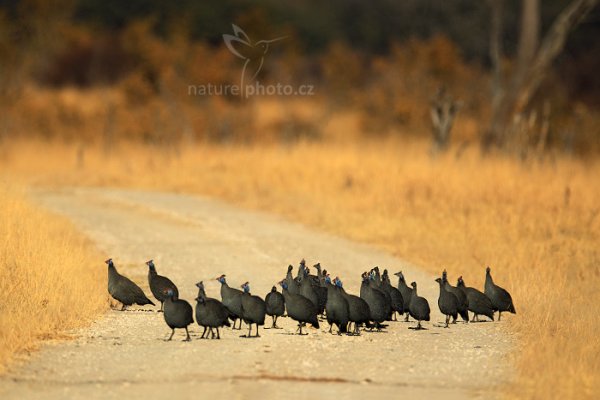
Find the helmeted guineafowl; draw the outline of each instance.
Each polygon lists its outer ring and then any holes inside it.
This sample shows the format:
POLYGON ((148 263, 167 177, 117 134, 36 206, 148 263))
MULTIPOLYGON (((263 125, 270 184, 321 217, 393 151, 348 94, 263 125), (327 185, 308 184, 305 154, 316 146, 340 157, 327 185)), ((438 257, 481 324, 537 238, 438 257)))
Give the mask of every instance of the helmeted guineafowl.
POLYGON ((321 269, 320 263, 318 263, 313 266, 317 271, 317 275, 315 276, 310 275, 313 289, 317 295, 318 301, 318 309, 320 315, 324 313, 327 300, 327 288, 325 284, 325 277, 321 269))
POLYGON ((451 316, 456 320, 458 313, 458 300, 456 296, 452 293, 446 290, 443 283, 441 278, 437 278, 436 280, 439 284, 439 289, 440 291, 438 301, 438 305, 441 312, 446 317, 445 324, 445 328, 449 328, 449 321, 451 316))
POLYGON ((390 304, 381 290, 371 287, 369 274, 365 272, 362 275, 362 281, 360 291, 360 297, 368 304, 370 312, 370 318, 375 324, 375 325, 379 331, 382 327, 382 322, 386 321, 390 314, 391 308, 390 304))
POLYGON ((157 274, 157 272, 153 260, 150 260, 145 263, 149 267, 148 276, 148 280, 150 289, 153 295, 161 304, 161 308, 159 312, 162 312, 163 308, 163 304, 167 297, 166 293, 170 288, 174 293, 177 298, 179 294, 177 287, 171 280, 166 277, 157 274))
POLYGON ((241 317, 241 296, 243 292, 237 289, 229 287, 226 281, 226 275, 222 275, 215 279, 221 283, 221 289, 220 291, 222 304, 226 307, 229 313, 229 318, 233 321, 233 325, 232 329, 235 330, 236 329, 241 330, 241 326, 242 322, 241 317), (240 321, 238 329, 236 327, 236 322, 238 320, 240 321))
POLYGON ((292 273, 293 269, 293 265, 289 265, 287 271, 286 278, 285 278, 288 288, 289 293, 294 294, 299 294, 299 286, 298 282, 294 279, 292 273))
POLYGON ((428 301, 424 298, 418 296, 417 291, 417 285, 416 281, 411 283, 412 289, 412 296, 410 301, 409 310, 411 317, 418 321, 417 327, 414 329, 423 329, 421 325, 421 321, 430 321, 430 309, 428 301))
POLYGON ((118 273, 112 259, 109 259, 104 262, 108 265, 108 292, 114 299, 122 303, 121 311, 123 311, 129 306, 133 304, 142 305, 150 304, 155 305, 144 293, 141 288, 128 278, 118 273))
POLYGON ((498 320, 499 322, 501 319, 501 312, 506 311, 516 314, 516 311, 511 296, 508 291, 501 287, 496 285, 493 281, 490 271, 491 271, 489 265, 486 269, 486 278, 484 288, 484 294, 490 299, 495 310, 499 311, 498 320))
POLYGON ((284 315, 285 309, 285 300, 282 294, 278 292, 276 286, 273 286, 270 292, 265 296, 266 311, 267 315, 272 316, 272 324, 271 328, 276 329, 281 329, 276 325, 277 318, 284 315))
MULTIPOLYGON (((465 293, 460 289, 451 285, 447 278, 447 273, 445 269, 442 274, 442 283, 444 284, 444 288, 449 292, 454 294, 457 298, 458 302, 458 307, 457 309, 458 313, 467 324, 469 320, 468 311, 468 301, 465 293)), ((456 319, 454 319, 453 323, 456 323, 456 319)))
POLYGON ((190 341, 190 337, 188 329, 188 326, 194 322, 192 306, 186 301, 182 299, 178 299, 170 288, 167 292, 167 298, 164 303, 164 310, 163 315, 166 323, 172 330, 171 334, 167 340, 170 341, 175 333, 175 329, 184 328, 186 332, 186 337, 185 341, 190 341))
POLYGON ((392 286, 389 277, 387 269, 384 269, 382 276, 382 280, 381 289, 389 293, 391 299, 392 317, 393 320, 396 321, 396 313, 400 314, 400 315, 404 314, 404 300, 401 293, 397 288, 392 286))
POLYGON ((308 274, 306 274, 299 277, 300 284, 299 289, 299 294, 307 298, 319 309, 319 297, 315 289, 314 289, 308 274))
POLYGON ((285 300, 287 315, 294 320, 298 322, 298 330, 300 335, 302 335, 302 328, 306 323, 310 323, 314 328, 319 328, 319 323, 317 317, 318 310, 310 300, 303 296, 298 294, 293 294, 289 292, 287 283, 285 280, 280 282, 285 300))
POLYGON ((338 279, 333 282, 339 289, 342 296, 344 296, 348 303, 349 309, 349 323, 354 323, 354 327, 351 334, 360 335, 360 326, 364 324, 368 328, 372 328, 373 326, 370 322, 370 310, 368 305, 365 300, 357 296, 347 293, 343 287, 343 282, 338 279))
POLYGON ((244 336, 248 338, 252 337, 251 332, 252 324, 256 324, 256 335, 253 337, 260 337, 258 331, 260 326, 264 325, 266 310, 266 303, 258 296, 251 295, 249 283, 247 282, 240 287, 243 289, 243 293, 241 297, 242 311, 241 318, 249 325, 249 334, 244 336))
POLYGON ((212 338, 215 338, 213 330, 216 328, 216 339, 220 339, 219 328, 225 326, 230 327, 231 325, 229 321, 229 312, 221 302, 216 299, 207 297, 205 291, 203 281, 196 284, 199 290, 197 298, 195 300, 197 301, 195 313, 197 324, 204 328, 201 338, 202 340, 204 338, 208 328, 212 338))
POLYGON ((406 312, 408 311, 410 305, 410 301, 412 297, 412 288, 407 285, 405 278, 402 271, 395 273, 394 275, 398 277, 398 285, 397 287, 401 294, 404 302, 403 304, 405 313, 405 322, 408 322, 410 312, 406 312))
POLYGON ((491 301, 485 294, 474 288, 470 287, 466 287, 464 281, 460 275, 457 282, 457 287, 464 292, 467 298, 468 304, 468 310, 474 313, 473 318, 471 322, 479 321, 478 315, 484 315, 488 317, 493 321, 494 319, 494 309, 493 305, 491 301))
MULTIPOLYGON (((341 292, 340 288, 336 285, 328 285, 327 288, 326 318, 330 326, 329 332, 332 333, 332 329, 334 324, 338 327, 338 335, 340 335, 347 332, 347 327, 349 320, 349 306, 348 302, 341 292)), ((333 280, 341 283, 337 277, 333 280)))

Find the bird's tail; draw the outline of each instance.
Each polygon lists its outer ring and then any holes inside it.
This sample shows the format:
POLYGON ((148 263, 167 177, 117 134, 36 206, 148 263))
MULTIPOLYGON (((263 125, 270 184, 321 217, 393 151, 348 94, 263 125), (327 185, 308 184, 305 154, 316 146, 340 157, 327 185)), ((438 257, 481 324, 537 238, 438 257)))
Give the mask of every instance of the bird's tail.
POLYGON ((509 308, 508 311, 514 314, 516 314, 516 311, 514 306, 513 303, 511 303, 509 308))

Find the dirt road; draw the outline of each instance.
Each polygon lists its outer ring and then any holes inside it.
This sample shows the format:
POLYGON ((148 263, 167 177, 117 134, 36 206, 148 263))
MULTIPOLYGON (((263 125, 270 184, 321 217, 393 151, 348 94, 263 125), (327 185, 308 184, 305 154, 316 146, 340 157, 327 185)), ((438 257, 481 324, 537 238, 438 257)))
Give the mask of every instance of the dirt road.
MULTIPOLYGON (((88 328, 75 333, 76 339, 46 345, 26 363, 16 367, 0 380, 0 399, 59 399, 74 398, 97 399, 178 398, 280 399, 301 398, 395 398, 407 396, 445 399, 485 397, 496 394, 495 385, 505 386, 512 376, 507 356, 515 341, 502 328, 509 320, 498 323, 458 324, 446 329, 435 326, 444 320, 437 308, 438 287, 433 277, 398 259, 372 248, 311 230, 270 215, 245 211, 209 199, 164 193, 101 189, 73 189, 37 193, 40 202, 50 209, 67 216, 108 254, 114 259, 119 270, 140 284, 148 294, 145 261, 153 257, 159 273, 169 276, 180 288, 181 296, 192 303, 196 293, 195 281, 204 280, 209 296, 219 298, 220 284, 213 278, 225 272, 231 287, 249 280, 253 294, 264 296, 284 275, 288 264, 296 265, 303 256, 310 266, 318 261, 334 275, 342 278, 348 291, 358 293, 361 272, 377 265, 392 271, 403 270, 407 279, 418 281, 420 294, 428 299, 433 313, 425 331, 408 330, 414 323, 392 322, 385 333, 364 333, 359 338, 326 334, 327 324, 303 337, 291 335, 296 330, 292 320, 280 319, 283 330, 261 330, 261 339, 243 339, 238 331, 225 330, 220 341, 199 339, 200 327, 194 325, 192 343, 182 342, 185 333, 178 332, 171 343, 163 341, 170 333, 160 313, 137 311, 111 311, 88 328)), ((107 268, 102 260, 89 268, 107 268)))

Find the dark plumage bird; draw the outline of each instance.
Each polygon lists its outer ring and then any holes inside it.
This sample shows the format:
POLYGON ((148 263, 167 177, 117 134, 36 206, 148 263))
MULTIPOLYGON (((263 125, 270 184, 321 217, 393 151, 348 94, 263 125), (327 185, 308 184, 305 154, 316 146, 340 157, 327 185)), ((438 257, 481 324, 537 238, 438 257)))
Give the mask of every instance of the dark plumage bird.
MULTIPOLYGON (((463 291, 458 288, 451 285, 447 279, 447 273, 445 269, 442 274, 442 281, 446 290, 451 293, 452 293, 457 297, 458 303, 458 307, 457 309, 458 313, 464 321, 468 323, 469 319, 468 312, 468 301, 466 295, 463 291)), ((453 322, 456 323, 456 317, 453 322)))
POLYGON ((468 303, 468 310, 474 313, 473 317, 472 322, 479 320, 478 315, 484 315, 488 317, 493 321, 494 319, 494 308, 492 303, 490 299, 484 294, 478 290, 470 287, 466 287, 461 275, 458 279, 457 283, 457 287, 465 293, 468 303))
POLYGON ((406 313, 405 317, 405 321, 408 322, 410 312, 406 312, 409 308, 412 295, 412 288, 406 284, 405 278, 401 270, 393 275, 398 276, 399 281, 398 282, 398 287, 397 287, 401 294, 404 302, 403 307, 406 313))
POLYGON ((252 337, 251 332, 252 324, 256 324, 256 335, 253 337, 260 337, 258 331, 260 326, 264 325, 266 310, 266 303, 258 296, 251 295, 249 283, 247 282, 242 285, 243 293, 241 297, 242 310, 241 317, 249 326, 249 331, 247 336, 248 338, 252 337))
POLYGON ((430 321, 430 308, 428 302, 425 298, 418 296, 417 291, 417 286, 416 282, 411 282, 412 290, 412 296, 410 301, 409 310, 410 315, 416 320, 418 321, 417 327, 414 329, 423 329, 421 325, 421 321, 430 321))
POLYGON ((274 285, 270 292, 265 296, 266 311, 267 315, 272 316, 272 324, 271 328, 276 329, 280 329, 276 324, 277 318, 284 315, 285 310, 285 300, 282 294, 278 292, 276 287, 274 285))
POLYGON ((311 282, 309 277, 305 269, 305 274, 299 277, 300 284, 299 289, 299 294, 307 298, 319 309, 319 297, 311 282))
POLYGON ((280 282, 285 300, 287 315, 294 320, 298 322, 298 326, 299 334, 302 335, 302 328, 306 323, 310 323, 314 328, 319 328, 319 323, 317 317, 318 310, 310 300, 303 296, 298 294, 293 294, 289 292, 287 283, 285 280, 280 282))
POLYGON ((370 319, 374 322, 377 329, 382 329, 382 322, 386 321, 390 315, 391 310, 391 306, 382 291, 371 286, 369 282, 370 278, 368 273, 364 272, 362 275, 362 281, 360 291, 360 297, 368 304, 370 312, 370 319))
POLYGON ((318 298, 318 310, 319 314, 323 314, 325 310, 327 299, 327 287, 325 283, 325 276, 321 270, 320 262, 313 266, 317 271, 317 276, 312 276, 311 274, 311 282, 313 289, 316 293, 318 298), (316 279, 312 279, 313 277, 316 279))
POLYGON ((149 268, 148 275, 148 280, 150 289, 153 295, 161 304, 161 308, 159 312, 163 311, 163 304, 167 297, 166 293, 169 289, 173 291, 177 298, 179 294, 177 287, 171 280, 166 277, 157 274, 157 272, 152 259, 146 262, 149 268))
POLYGON ((395 322, 396 318, 396 313, 401 315, 405 313, 404 304, 404 300, 402 295, 400 291, 396 288, 392 286, 389 277, 387 269, 385 269, 382 275, 382 280, 381 289, 389 293, 391 300, 392 318, 395 322))
POLYGON ((108 265, 108 292, 114 299, 122 303, 122 311, 132 304, 144 305, 148 304, 155 305, 144 293, 141 288, 128 278, 118 273, 112 259, 109 259, 104 262, 108 265))
POLYGON ((289 265, 287 271, 286 278, 285 278, 288 288, 289 293, 294 294, 299 294, 300 291, 298 282, 294 279, 292 275, 293 267, 292 265, 289 265))
POLYGON ((226 307, 229 313, 229 317, 233 322, 233 329, 241 330, 241 326, 242 322, 241 318, 242 312, 241 297, 243 292, 237 289, 229 287, 226 281, 226 275, 222 275, 215 279, 221 283, 221 288, 220 292, 222 300, 222 304, 226 307), (238 320, 240 321, 238 329, 236 327, 236 322, 238 320))
POLYGON ((446 316, 445 324, 445 328, 448 328, 451 315, 456 321, 458 314, 458 300, 456 296, 452 293, 446 290, 443 282, 441 278, 437 278, 435 281, 439 283, 440 295, 439 293, 438 304, 439 308, 442 314, 446 316))
POLYGON ((508 291, 499 286, 494 283, 490 271, 489 265, 486 269, 486 278, 484 288, 484 292, 486 296, 490 299, 495 310, 499 311, 498 320, 499 322, 501 319, 501 312, 506 311, 516 314, 516 312, 511 296, 508 291))
MULTIPOLYGON (((341 286, 336 285, 328 285, 327 288, 326 318, 331 327, 329 331, 331 334, 334 323, 337 326, 339 335, 347 332, 347 327, 349 320, 349 305, 347 299, 341 294, 341 286)), ((333 282, 337 281, 341 285, 341 281, 336 277, 333 282)))
POLYGON ((196 284, 199 290, 197 298, 195 300, 197 301, 195 313, 196 317, 196 321, 200 326, 204 328, 201 338, 204 338, 208 328, 212 338, 215 337, 212 329, 216 329, 216 339, 220 339, 219 328, 225 326, 230 327, 231 325, 228 319, 229 315, 229 312, 221 302, 213 298, 208 298, 206 295, 203 282, 200 282, 196 284))
POLYGON ((186 329, 186 337, 185 341, 190 341, 190 337, 188 329, 189 325, 194 323, 192 306, 187 301, 177 298, 172 290, 169 289, 167 293, 167 298, 164 303, 164 311, 163 315, 166 323, 172 330, 170 337, 166 340, 170 341, 175 333, 175 329, 182 328, 186 329))
POLYGON ((360 326, 364 324, 369 328, 374 327, 370 322, 370 310, 366 301, 359 297, 348 293, 344 290, 342 281, 337 279, 333 282, 339 289, 341 294, 347 300, 349 308, 349 318, 348 316, 349 323, 354 323, 354 328, 352 334, 356 335, 360 335, 360 326))
POLYGON ((319 286, 324 287, 325 280, 325 276, 322 271, 320 263, 317 263, 312 266, 316 269, 317 273, 316 277, 317 277, 318 282, 319 286))

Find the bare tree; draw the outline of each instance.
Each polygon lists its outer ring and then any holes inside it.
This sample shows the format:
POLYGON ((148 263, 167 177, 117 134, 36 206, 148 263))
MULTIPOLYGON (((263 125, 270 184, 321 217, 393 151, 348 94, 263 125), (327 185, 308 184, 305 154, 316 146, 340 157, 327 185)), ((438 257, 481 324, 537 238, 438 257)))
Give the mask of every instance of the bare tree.
POLYGON ((436 153, 445 150, 449 143, 451 131, 455 116, 460 108, 460 103, 455 101, 451 96, 446 93, 446 89, 442 85, 437 92, 431 103, 430 112, 432 123, 432 131, 434 142, 433 152, 436 153))
POLYGON ((539 88, 553 61, 563 49, 568 35, 585 17, 597 4, 599 0, 573 0, 557 17, 539 45, 540 13, 539 0, 523 0, 522 14, 517 63, 512 76, 503 78, 500 64, 502 55, 500 46, 502 34, 502 0, 490 0, 492 19, 490 39, 490 56, 494 67, 492 91, 492 114, 489 125, 482 137, 482 145, 485 151, 495 146, 502 147, 506 144, 508 125, 513 121, 515 116, 523 112, 529 104, 533 96, 539 88))

